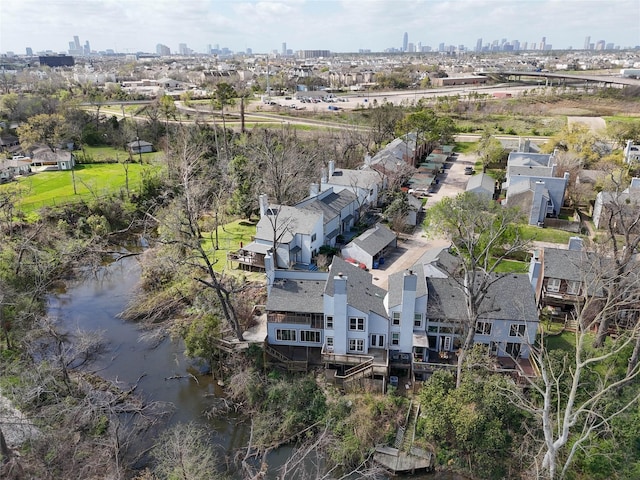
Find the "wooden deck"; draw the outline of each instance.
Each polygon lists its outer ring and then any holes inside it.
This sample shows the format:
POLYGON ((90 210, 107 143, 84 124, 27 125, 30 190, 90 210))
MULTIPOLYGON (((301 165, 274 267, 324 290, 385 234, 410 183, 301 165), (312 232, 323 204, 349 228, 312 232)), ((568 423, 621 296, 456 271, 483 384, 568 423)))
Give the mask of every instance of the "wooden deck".
POLYGON ((385 446, 376 447, 373 460, 394 474, 403 473, 413 473, 417 471, 431 471, 434 467, 434 457, 433 453, 424 450, 416 447, 412 447, 409 452, 403 452, 396 448, 385 446))

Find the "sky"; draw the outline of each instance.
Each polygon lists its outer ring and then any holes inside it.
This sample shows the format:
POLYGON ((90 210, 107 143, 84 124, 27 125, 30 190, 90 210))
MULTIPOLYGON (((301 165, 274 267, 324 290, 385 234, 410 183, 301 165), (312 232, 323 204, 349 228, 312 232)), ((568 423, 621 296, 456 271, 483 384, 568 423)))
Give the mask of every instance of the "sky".
POLYGON ((625 47, 640 45, 640 0, 268 0, 0 0, 0 52, 12 51, 22 55, 29 46, 35 51, 66 52, 74 35, 79 36, 82 46, 87 39, 94 51, 112 49, 118 53, 155 52, 157 43, 166 45, 175 53, 182 42, 196 52, 205 52, 208 44, 238 52, 251 48, 254 53, 281 51, 283 41, 290 50, 329 50, 333 52, 356 52, 361 49, 379 52, 392 47, 401 49, 404 31, 408 33, 409 42, 434 47, 442 43, 474 48, 479 37, 484 43, 503 39, 540 44, 542 37, 555 48, 582 49, 587 35, 593 43, 603 40, 625 47))

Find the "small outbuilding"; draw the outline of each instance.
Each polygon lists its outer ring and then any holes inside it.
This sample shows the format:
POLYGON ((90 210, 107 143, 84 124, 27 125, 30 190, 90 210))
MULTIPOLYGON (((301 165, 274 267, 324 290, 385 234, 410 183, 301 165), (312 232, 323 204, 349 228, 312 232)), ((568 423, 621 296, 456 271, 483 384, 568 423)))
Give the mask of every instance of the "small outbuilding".
POLYGON ((493 196, 495 191, 495 180, 489 175, 485 173, 480 173, 480 174, 472 176, 469 180, 467 184, 466 191, 471 192, 490 199, 494 197, 493 196))
POLYGON ((384 257, 389 251, 397 246, 397 235, 387 227, 381 224, 377 224, 354 239, 342 249, 341 253, 343 258, 349 262, 351 258, 357 263, 365 265, 367 269, 377 268, 380 263, 384 262, 384 257))
POLYGON ((140 140, 136 140, 127 144, 130 153, 133 154, 148 153, 153 152, 153 144, 145 141, 140 140))

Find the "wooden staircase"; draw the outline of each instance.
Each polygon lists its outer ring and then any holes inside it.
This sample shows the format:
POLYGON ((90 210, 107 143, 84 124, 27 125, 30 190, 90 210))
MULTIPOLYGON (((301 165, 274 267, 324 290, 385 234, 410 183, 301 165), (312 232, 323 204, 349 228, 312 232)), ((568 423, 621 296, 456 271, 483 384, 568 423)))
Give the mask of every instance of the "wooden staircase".
POLYGON ((342 382, 343 385, 350 383, 363 378, 367 378, 373 376, 373 356, 367 360, 345 371, 344 375, 335 375, 335 379, 342 382))
POLYGON ((397 447, 401 451, 409 453, 414 442, 415 438, 415 430, 419 413, 419 408, 420 406, 418 402, 412 402, 409 409, 408 421, 405 427, 404 437, 401 446, 397 447))
POLYGON ((273 358, 277 360, 284 365, 289 372, 306 372, 308 368, 308 361, 300 361, 292 360, 272 347, 265 343, 264 348, 266 353, 273 358))

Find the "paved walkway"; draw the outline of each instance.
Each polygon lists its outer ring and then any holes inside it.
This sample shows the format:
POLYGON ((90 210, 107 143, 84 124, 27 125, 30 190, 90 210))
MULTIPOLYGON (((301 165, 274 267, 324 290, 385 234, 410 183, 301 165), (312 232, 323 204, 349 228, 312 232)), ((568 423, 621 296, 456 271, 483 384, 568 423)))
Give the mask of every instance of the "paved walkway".
MULTIPOLYGON (((414 232, 399 239, 398 246, 394 252, 385 258, 385 263, 381 269, 370 270, 373 277, 373 283, 377 286, 388 289, 388 278, 391 274, 408 269, 414 265, 424 252, 432 248, 448 246, 447 240, 436 238, 430 238, 420 225, 415 228, 414 232)), ((445 197, 453 197, 465 191, 468 180, 472 177, 464 174, 464 167, 473 166, 476 160, 476 156, 467 154, 457 154, 450 168, 446 169, 444 174, 439 176, 440 181, 438 190, 428 197, 426 205, 427 209, 445 197)))

